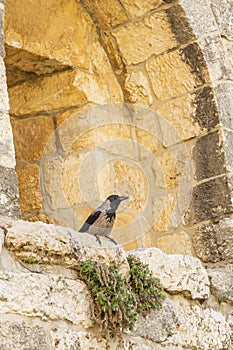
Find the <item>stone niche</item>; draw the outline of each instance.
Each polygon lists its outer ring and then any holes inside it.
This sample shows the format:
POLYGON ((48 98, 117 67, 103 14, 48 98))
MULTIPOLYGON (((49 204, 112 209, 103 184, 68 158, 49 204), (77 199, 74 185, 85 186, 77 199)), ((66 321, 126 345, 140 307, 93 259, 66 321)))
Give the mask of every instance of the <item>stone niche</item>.
POLYGON ((192 240, 202 223, 211 220, 217 220, 232 213, 231 193, 230 158, 231 131, 224 129, 223 121, 229 122, 227 106, 229 96, 220 81, 228 75, 227 62, 221 59, 222 67, 215 58, 216 46, 208 45, 207 38, 213 43, 217 42, 217 35, 218 25, 214 22, 212 13, 208 14, 209 26, 196 25, 193 21, 187 1, 138 1, 116 0, 101 2, 67 0, 39 2, 30 2, 26 0, 7 0, 5 11, 5 59, 10 107, 10 114, 16 157, 21 217, 26 220, 60 224, 78 229, 89 213, 109 194, 117 192, 130 196, 130 200, 121 207, 112 236, 127 249, 156 246, 169 253, 195 254, 195 244, 199 238, 192 240), (223 106, 219 105, 224 96, 227 103, 223 106))

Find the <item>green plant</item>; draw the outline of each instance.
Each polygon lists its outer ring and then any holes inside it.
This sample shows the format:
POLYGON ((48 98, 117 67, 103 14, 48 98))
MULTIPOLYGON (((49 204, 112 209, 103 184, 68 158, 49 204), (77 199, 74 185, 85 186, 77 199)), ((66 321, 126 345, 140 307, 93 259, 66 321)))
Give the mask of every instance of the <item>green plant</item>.
POLYGON ((81 263, 77 269, 79 278, 85 282, 92 295, 94 302, 93 318, 100 326, 103 334, 111 336, 119 335, 122 331, 127 329, 132 330, 138 314, 148 312, 150 309, 160 307, 164 296, 158 279, 152 277, 148 265, 142 263, 131 255, 128 259, 130 267, 130 277, 129 282, 118 273, 117 265, 112 265, 108 266, 105 264, 90 260, 81 263))
POLYGON ((132 255, 128 255, 128 261, 130 268, 130 278, 129 282, 131 289, 134 294, 136 298, 137 304, 137 313, 143 313, 144 316, 147 313, 152 309, 159 308, 162 306, 161 302, 166 298, 164 293, 159 279, 152 276, 152 273, 149 268, 148 264, 143 263, 137 258, 132 255))
POLYGON ((23 262, 29 264, 34 264, 35 263, 35 259, 32 258, 28 260, 24 260, 23 262))

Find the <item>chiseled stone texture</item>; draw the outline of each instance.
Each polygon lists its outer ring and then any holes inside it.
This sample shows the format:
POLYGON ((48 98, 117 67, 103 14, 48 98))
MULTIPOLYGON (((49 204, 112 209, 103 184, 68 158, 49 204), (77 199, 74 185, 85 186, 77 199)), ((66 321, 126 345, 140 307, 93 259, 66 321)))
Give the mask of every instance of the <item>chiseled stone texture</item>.
POLYGON ((223 175, 223 176, 206 181, 197 185, 193 188, 192 199, 189 207, 185 215, 185 219, 184 220, 186 225, 191 226, 196 223, 211 219, 224 215, 230 214, 233 210, 232 202, 231 197, 232 179, 227 175, 223 175))
POLYGON ((9 350, 13 350, 11 349, 18 350, 48 350, 50 347, 44 328, 38 325, 34 325, 25 322, 21 320, 16 320, 12 321, 9 316, 9 320, 2 320, 0 323, 0 349, 9 350))
POLYGON ((104 338, 98 337, 98 338, 89 333, 82 331, 77 332, 70 329, 66 329, 59 327, 51 329, 50 334, 52 341, 52 350, 89 350, 105 350, 109 349, 107 343, 107 342, 104 338))
POLYGON ((210 286, 212 294, 214 294, 220 302, 224 301, 233 304, 233 271, 228 270, 224 268, 210 268, 207 270, 210 281, 210 286))
POLYGON ((0 166, 0 214, 15 217, 19 216, 18 195, 17 177, 16 176, 15 170, 10 168, 7 168, 0 166))
POLYGON ((192 241, 190 236, 187 232, 181 231, 168 235, 166 235, 157 239, 156 238, 155 245, 156 247, 168 254, 179 254, 188 255, 192 256, 192 241))
POLYGON ((166 349, 170 349, 169 346, 173 346, 170 348, 175 350, 177 345, 184 349, 213 350, 228 349, 230 344, 230 329, 223 315, 209 308, 204 309, 197 305, 190 305, 186 300, 182 299, 173 302, 178 324, 177 332, 170 337, 163 343, 166 349))
POLYGON ((147 316, 139 316, 135 324, 132 334, 136 336, 140 336, 147 339, 160 343, 165 341, 170 336, 177 332, 177 318, 173 308, 170 302, 164 301, 161 309, 151 311, 147 316))
POLYGON ((167 16, 165 12, 161 11, 153 14, 149 17, 147 17, 140 21, 139 22, 129 23, 116 29, 112 32, 116 39, 125 60, 128 65, 137 63, 141 62, 145 60, 154 54, 158 55, 159 54, 168 50, 176 46, 177 42, 175 37, 171 30, 169 21, 167 16))
POLYGON ((120 266, 120 270, 123 275, 128 275, 128 263, 126 257, 126 253, 123 248, 117 246, 109 240, 105 238, 100 238, 101 242, 101 246, 93 235, 85 234, 77 232, 69 228, 46 224, 41 222, 34 223, 32 222, 7 220, 0 225, 6 228, 7 233, 5 239, 6 247, 16 255, 19 260, 26 261, 34 259, 35 263, 46 264, 59 264, 67 266, 75 267, 79 262, 91 259, 103 262, 107 264, 113 263, 120 266))
POLYGON ((208 223, 202 224, 195 229, 195 233, 193 236, 193 241, 194 247, 196 254, 202 261, 207 262, 230 261, 232 261, 233 257, 233 220, 229 218, 225 218, 216 223, 208 223))
POLYGON ((74 324, 79 324, 87 328, 92 326, 90 306, 90 299, 88 291, 84 283, 56 275, 52 275, 48 276, 40 274, 26 273, 17 273, 4 271, 6 272, 0 272, 0 307, 2 313, 16 313, 20 315, 39 317, 43 320, 61 320, 68 321, 74 324))
POLYGON ((1 113, 0 111, 0 155, 1 153, 0 162, 0 166, 10 168, 14 168, 15 166, 15 155, 14 148, 12 131, 9 117, 7 113, 1 113))
POLYGON ((146 249, 139 249, 131 251, 129 253, 140 259, 144 263, 148 264, 153 274, 161 280, 161 284, 168 292, 175 293, 184 293, 184 295, 193 299, 204 299, 208 298, 210 292, 209 287, 209 281, 208 276, 199 259, 193 257, 175 254, 167 254, 156 248, 150 248, 146 249))

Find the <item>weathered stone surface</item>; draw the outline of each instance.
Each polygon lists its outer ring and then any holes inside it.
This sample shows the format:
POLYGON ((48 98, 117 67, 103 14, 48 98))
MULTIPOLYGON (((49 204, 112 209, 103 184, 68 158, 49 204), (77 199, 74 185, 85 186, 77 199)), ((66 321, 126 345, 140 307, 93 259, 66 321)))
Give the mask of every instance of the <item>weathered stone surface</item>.
POLYGON ((144 338, 152 340, 152 341, 160 343, 165 341, 168 337, 177 332, 177 321, 175 313, 172 306, 169 302, 165 301, 162 305, 162 308, 158 310, 154 310, 150 312, 147 316, 140 316, 136 322, 132 334, 136 336, 140 336, 144 338))
POLYGON ((46 58, 55 59, 66 65, 68 64, 88 69, 89 65, 88 55, 89 57, 89 39, 94 29, 94 25, 88 14, 84 11, 80 4, 71 0, 59 2, 52 0, 45 2, 39 6, 35 3, 28 3, 27 0, 13 1, 10 0, 6 5, 5 14, 5 42, 10 45, 18 47, 46 58), (48 22, 50 25, 48 30, 47 26, 48 22), (39 16, 34 16, 36 12, 39 16))
POLYGON ((0 111, 3 112, 8 112, 9 106, 9 102, 7 90, 6 77, 5 65, 3 60, 4 59, 0 57, 0 86, 1 90, 0 97, 0 111))
POLYGON ((201 129, 196 120, 196 111, 195 104, 196 94, 187 94, 187 95, 165 102, 159 105, 156 110, 160 117, 160 121, 162 132, 162 141, 165 146, 169 146, 178 142, 181 140, 187 140, 194 137, 200 135, 201 129), (163 117, 167 121, 163 123, 163 117), (168 129, 167 124, 170 124, 168 129))
POLYGON ((209 131, 214 128, 219 124, 219 109, 217 106, 215 96, 216 94, 210 86, 206 86, 197 90, 194 94, 195 94, 195 98, 193 103, 195 107, 195 115, 194 117, 200 126, 201 129, 205 131, 209 131))
POLYGON ((105 29, 109 27, 113 27, 120 24, 125 22, 128 19, 124 10, 124 9, 119 2, 120 1, 114 0, 107 2, 105 0, 101 0, 97 3, 90 0, 84 0, 83 2, 84 6, 88 11, 91 15, 92 19, 93 18, 100 23, 101 27, 105 29))
POLYGON ((224 149, 223 142, 223 138, 222 134, 220 130, 214 132, 198 138, 192 150, 192 158, 194 162, 195 166, 195 177, 198 181, 223 174, 226 172, 226 162, 224 149))
POLYGON ((179 254, 188 255, 192 256, 192 241, 190 236, 187 232, 182 231, 169 235, 164 236, 155 240, 155 246, 164 252, 168 254, 179 254))
POLYGON ((12 321, 8 316, 9 320, 5 319, 0 322, 0 348, 6 350, 13 350, 11 349, 20 350, 47 350, 50 348, 49 341, 45 332, 44 328, 40 326, 35 324, 33 325, 25 322, 19 319, 12 321))
POLYGON ((54 125, 52 117, 41 116, 37 117, 23 119, 12 119, 11 122, 14 137, 15 151, 17 160, 27 161, 38 160, 43 156, 44 152, 55 152, 56 147, 54 137, 54 125), (49 141, 50 137, 53 140, 49 141))
POLYGON ((169 21, 167 17, 166 13, 161 11, 153 14, 149 17, 144 18, 143 20, 135 23, 130 23, 120 27, 114 30, 113 33, 116 39, 123 56, 126 61, 128 65, 138 63, 144 61, 148 58, 155 54, 159 54, 172 48, 178 44, 175 37, 171 30, 169 21), (140 42, 140 45, 137 44, 140 42))
POLYGON ((50 333, 52 341, 52 350, 73 350, 71 349, 78 350, 93 350, 91 349, 100 350, 107 350, 108 348, 107 341, 101 337, 97 337, 93 334, 82 331, 75 331, 59 327, 57 327, 52 329, 50 333))
POLYGON ((203 224, 196 228, 196 232, 193 237, 194 248, 197 255, 202 261, 207 262, 217 262, 223 260, 232 260, 233 254, 233 220, 229 218, 225 218, 216 224, 212 223, 203 224))
POLYGON ((19 193, 20 191, 19 202, 21 210, 21 213, 30 212, 41 209, 42 207, 42 199, 40 189, 40 170, 38 165, 34 164, 28 164, 23 166, 17 165, 16 170, 18 177, 19 193))
POLYGON ((78 324, 88 328, 92 326, 90 306, 90 297, 87 289, 84 283, 55 275, 46 276, 41 274, 25 273, 0 272, 0 307, 2 313, 15 313, 22 315, 34 317, 38 317, 44 320, 61 320, 68 321, 74 324, 78 324))
POLYGON ((183 293, 193 299, 206 299, 209 295, 209 282, 206 270, 202 266, 200 260, 193 257, 178 255, 170 255, 163 252, 156 248, 151 248, 147 249, 142 249, 134 250, 127 253, 138 257, 143 262, 148 264, 154 276, 158 277, 161 281, 162 286, 168 291, 174 293, 183 293))
POLYGON ((22 221, 14 221, 10 220, 0 224, 7 230, 7 234, 5 240, 6 247, 10 250, 13 251, 17 258, 23 261, 27 261, 33 259, 35 263, 52 264, 59 264, 74 267, 81 261, 92 259, 92 260, 104 262, 108 264, 113 263, 118 265, 121 272, 126 275, 128 271, 128 265, 125 252, 122 247, 117 246, 109 240, 105 238, 100 238, 101 242, 101 247, 94 236, 77 232, 69 228, 65 228, 40 222, 35 223, 22 221))
POLYGON ((129 15, 134 18, 144 15, 147 12, 154 10, 160 6, 163 2, 163 0, 147 0, 146 2, 143 0, 137 0, 133 1, 129 0, 122 0, 121 2, 129 15))
POLYGON ((211 7, 220 30, 221 35, 225 37, 229 40, 233 40, 233 33, 232 35, 233 29, 233 23, 232 25, 233 19, 233 14, 232 16, 233 10, 233 6, 232 1, 223 0, 220 4, 219 1, 215 0, 211 0, 210 3, 211 3, 211 7))
POLYGON ((0 166, 0 214, 3 215, 12 216, 16 216, 16 218, 19 214, 18 197, 18 192, 17 179, 16 174, 14 169, 10 169, 0 166))
POLYGON ((207 270, 210 281, 210 283, 211 293, 215 295, 220 302, 225 301, 233 304, 233 272, 229 270, 222 268, 210 268, 207 270))
POLYGON ((183 299, 173 300, 172 304, 177 318, 178 327, 177 332, 168 338, 162 345, 164 345, 166 349, 178 349, 188 349, 215 350, 228 349, 230 342, 230 329, 224 317, 221 313, 217 312, 212 309, 203 309, 198 305, 189 305, 188 302, 183 299))
POLYGON ((190 226, 196 223, 230 213, 233 211, 231 199, 231 179, 225 175, 218 178, 207 181, 198 185, 193 188, 192 200, 189 208, 186 213, 185 218, 185 224, 190 226), (221 196, 219 195, 221 192, 221 196))
POLYGON ((15 155, 14 150, 13 137, 12 133, 11 126, 8 114, 4 113, 0 113, 0 156, 1 154, 0 161, 0 166, 10 168, 14 168, 15 166, 15 155))
POLYGON ((193 30, 197 36, 198 37, 214 31, 217 29, 216 22, 210 7, 209 2, 205 1, 206 0, 201 0, 196 3, 193 2, 189 0, 180 0, 179 2, 183 8, 191 24, 193 30), (203 20, 203 16, 200 16, 201 13, 206 15, 205 16, 205 20, 203 20))
MULTIPOLYGON (((1 255, 4 243, 5 235, 4 231, 1 227, 0 225, 0 253, 1 255)), ((1 226, 1 222, 0 224, 1 226)))
POLYGON ((222 126, 231 129, 232 127, 233 119, 232 115, 233 101, 232 97, 233 93, 233 85, 232 83, 228 83, 220 82, 216 87, 214 91, 216 98, 218 108, 220 117, 220 122, 222 126))
POLYGON ((183 59, 181 54, 177 51, 173 51, 159 56, 147 63, 146 67, 153 87, 154 93, 158 100, 163 101, 167 99, 175 97, 192 90, 196 85, 196 77, 192 72, 191 68, 183 59))
POLYGON ((127 96, 127 100, 132 103, 136 103, 140 105, 151 106, 153 102, 153 95, 147 78, 144 72, 142 71, 132 71, 127 74, 125 81, 125 88, 127 96))

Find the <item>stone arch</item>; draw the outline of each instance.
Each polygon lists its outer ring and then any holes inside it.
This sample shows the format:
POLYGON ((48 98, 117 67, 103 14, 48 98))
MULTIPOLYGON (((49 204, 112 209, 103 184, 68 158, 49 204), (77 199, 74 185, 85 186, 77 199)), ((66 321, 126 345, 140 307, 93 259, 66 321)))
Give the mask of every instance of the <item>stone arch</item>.
MULTIPOLYGON (((224 44, 220 36, 217 18, 218 7, 213 0, 214 12, 203 2, 194 5, 189 1, 141 1, 116 0, 95 2, 87 0, 49 1, 31 9, 26 0, 17 5, 17 1, 7 0, 5 19, 6 64, 11 118, 15 144, 20 194, 21 214, 26 219, 51 221, 43 207, 39 176, 39 162, 49 137, 60 123, 92 103, 99 104, 126 102, 140 105, 156 111, 171 124, 187 147, 193 162, 195 186, 191 203, 183 224, 171 224, 172 201, 168 202, 154 226, 142 239, 132 238, 133 243, 127 246, 155 245, 168 251, 193 254, 194 250, 204 259, 213 259, 203 257, 199 248, 205 229, 202 223, 211 220, 217 221, 232 212, 230 167, 231 115, 227 108, 232 91, 230 83, 231 68, 224 51, 224 44), (206 13, 205 21, 199 17, 199 13, 206 13), (38 17, 31 13, 41 13, 38 17), (192 237, 196 246, 192 247, 192 237)), ((75 220, 70 218, 68 209, 59 198, 59 188, 48 182, 48 187, 51 203, 57 210, 56 220, 60 218, 77 228, 75 220)), ((77 157, 68 162, 67 192, 75 211, 87 213, 77 191, 73 197, 70 182, 79 161, 77 157)), ((55 133, 55 140, 51 141, 52 151, 55 155, 48 167, 49 177, 60 164, 60 152, 64 150, 66 140, 55 133)), ((176 168, 165 151, 158 155, 172 193, 176 168)), ((127 137, 132 141, 141 142, 145 135, 135 135, 127 128, 120 131, 120 137, 127 137)), ((174 142, 165 127, 159 125, 167 147, 172 147, 174 142)), ((136 182, 140 182, 140 175, 134 177, 135 169, 125 168, 123 172, 136 182)), ((133 213, 121 217, 123 224, 133 218, 133 213)), ((105 194, 104 179, 100 186, 101 195, 105 194)), ((138 209, 141 204, 139 200, 133 209, 138 209)), ((108 137, 116 137, 118 130, 108 137)), ((146 146, 154 141, 149 138, 146 146)), ((89 136, 92 140, 97 136, 89 136)))

